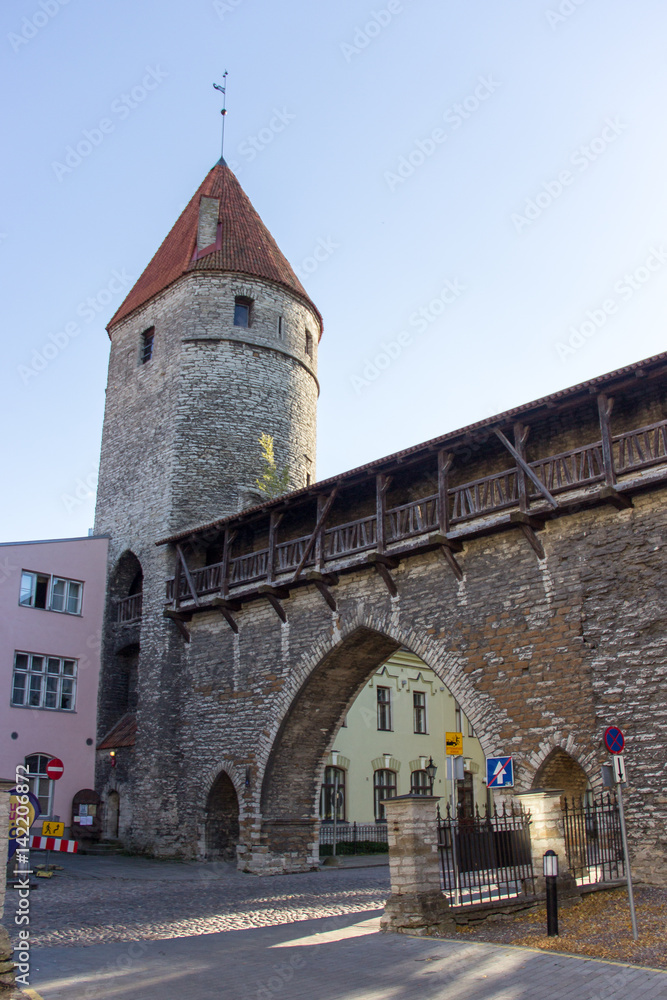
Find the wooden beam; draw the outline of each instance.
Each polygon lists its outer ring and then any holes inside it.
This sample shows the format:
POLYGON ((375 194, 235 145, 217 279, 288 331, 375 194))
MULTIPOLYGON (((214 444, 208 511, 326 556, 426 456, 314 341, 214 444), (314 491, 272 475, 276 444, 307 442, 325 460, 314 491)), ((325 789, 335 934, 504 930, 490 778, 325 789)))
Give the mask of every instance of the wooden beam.
POLYGON ((438 515, 440 532, 446 536, 450 529, 449 508, 449 474, 453 461, 453 453, 440 450, 438 453, 438 515))
POLYGON ((180 593, 181 571, 181 563, 179 555, 177 554, 174 581, 174 606, 177 610, 180 605, 180 593))
POLYGON ((297 580, 317 540, 320 531, 324 524, 327 515, 337 495, 339 487, 335 486, 318 515, 316 525, 310 538, 305 548, 301 559, 295 571, 293 578, 293 583, 297 580))
POLYGON ((457 560, 456 559, 451 547, 448 545, 442 544, 439 549, 445 560, 452 570, 454 574, 459 581, 463 580, 464 576, 463 572, 457 560))
POLYGON ((609 397, 603 393, 599 393, 597 396, 599 418, 602 440, 602 446, 605 477, 605 482, 608 487, 612 487, 616 484, 617 480, 614 464, 613 453, 613 443, 612 439, 610 419, 614 403, 614 399, 609 397))
POLYGON ((218 609, 223 617, 224 617, 232 630, 235 634, 239 634, 239 629, 238 624, 232 613, 228 608, 221 604, 222 605, 218 605, 218 609))
POLYGON ((384 553, 386 546, 386 525, 385 521, 386 513, 386 496, 392 477, 381 473, 376 476, 376 543, 378 553, 384 553))
POLYGON ((502 443, 513 456, 520 467, 554 509, 558 509, 558 504, 546 487, 539 479, 535 473, 505 436, 502 431, 496 428, 495 431, 496 435, 502 443))
POLYGON ((599 497, 607 502, 618 510, 621 510, 633 508, 633 501, 628 495, 618 491, 615 487, 606 485, 599 490, 599 497))
POLYGON ((180 545, 177 543, 176 547, 188 585, 189 589, 195 604, 198 607, 200 603, 193 580, 180 545))
MULTIPOLYGON (((514 424, 514 436, 515 448, 525 463, 526 460, 526 442, 530 432, 529 427, 518 422, 514 424)), ((529 506, 529 498, 526 483, 526 476, 522 467, 517 468, 519 504, 520 511, 524 512, 528 510, 529 506)))
POLYGON ((190 632, 186 625, 182 615, 169 609, 168 609, 163 612, 163 617, 169 618, 174 622, 186 643, 189 643, 191 639, 190 632))
POLYGON ((210 603, 213 608, 219 609, 224 607, 226 609, 233 612, 237 612, 241 610, 243 606, 242 600, 233 600, 214 597, 210 603))
POLYGON ((510 514, 510 522, 515 525, 521 528, 522 532, 540 560, 545 558, 545 552, 542 544, 535 532, 544 529, 544 518, 535 517, 534 515, 529 515, 523 512, 514 512, 510 514))
POLYGON ((337 611, 337 602, 329 587, 338 583, 338 574, 323 574, 316 570, 308 571, 305 575, 307 580, 315 585, 328 605, 333 611, 337 611))
POLYGON ((260 586, 257 591, 267 599, 283 623, 287 623, 287 615, 281 603, 279 598, 289 596, 289 591, 282 588, 275 588, 267 586, 260 586))
POLYGON ((441 532, 432 532, 427 537, 427 541, 430 548, 434 548, 441 553, 443 557, 452 570, 459 581, 463 580, 464 574, 454 554, 463 550, 463 545, 456 539, 448 537, 441 532))
POLYGON ((275 553, 277 537, 277 529, 285 514, 272 511, 270 515, 269 540, 268 548, 267 569, 267 582, 272 583, 275 577, 275 553))
POLYGON ((222 583, 221 590, 223 598, 227 597, 229 590, 229 571, 231 546, 236 536, 236 531, 232 530, 227 526, 224 533, 223 554, 221 576, 222 574, 222 583))
MULTIPOLYGON (((317 571, 322 572, 324 565, 324 537, 322 527, 317 534, 315 545, 315 565, 317 571)), ((327 499, 321 495, 317 495, 316 519, 319 521, 327 499)))
POLYGON ((389 571, 390 568, 396 568, 399 564, 399 560, 379 553, 370 553, 368 559, 384 582, 391 596, 396 597, 398 593, 396 585, 389 571))

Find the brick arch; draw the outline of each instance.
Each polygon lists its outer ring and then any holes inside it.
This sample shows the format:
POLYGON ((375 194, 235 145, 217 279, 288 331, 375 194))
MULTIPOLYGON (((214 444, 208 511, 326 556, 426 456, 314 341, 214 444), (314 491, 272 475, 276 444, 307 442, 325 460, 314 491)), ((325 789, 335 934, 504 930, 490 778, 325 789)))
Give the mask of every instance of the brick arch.
POLYGON ((551 749, 535 772, 531 786, 536 789, 543 789, 562 790, 568 800, 572 798, 577 799, 581 798, 589 785, 589 780, 586 771, 575 757, 560 746, 556 746, 551 749))
POLYGON ((483 703, 462 675, 457 654, 442 651, 442 646, 410 629, 401 629, 389 615, 360 616, 342 626, 334 615, 334 627, 329 642, 320 642, 291 672, 291 682, 281 693, 282 711, 271 736, 258 803, 263 825, 265 842, 278 854, 304 848, 307 839, 314 839, 321 773, 344 717, 371 674, 396 650, 404 646, 420 657, 451 691, 474 726, 486 753, 490 753, 480 724, 483 717, 483 703))

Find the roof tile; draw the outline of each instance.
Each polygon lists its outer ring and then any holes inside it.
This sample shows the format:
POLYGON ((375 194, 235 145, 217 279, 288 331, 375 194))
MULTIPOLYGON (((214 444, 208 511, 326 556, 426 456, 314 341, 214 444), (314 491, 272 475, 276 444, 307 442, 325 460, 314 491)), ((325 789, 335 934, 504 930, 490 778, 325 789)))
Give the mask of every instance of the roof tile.
POLYGON ((283 286, 305 301, 315 312, 322 326, 321 316, 288 262, 225 161, 221 159, 210 171, 109 323, 108 330, 187 272, 212 270, 237 273, 268 280, 283 286), (194 260, 201 196, 220 199, 221 236, 218 248, 194 260))

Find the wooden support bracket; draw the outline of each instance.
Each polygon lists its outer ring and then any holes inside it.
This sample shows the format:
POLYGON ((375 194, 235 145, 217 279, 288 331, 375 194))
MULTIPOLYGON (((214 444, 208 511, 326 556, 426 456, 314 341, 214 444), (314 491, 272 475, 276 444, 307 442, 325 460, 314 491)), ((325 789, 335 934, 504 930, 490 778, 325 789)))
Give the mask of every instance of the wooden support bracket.
POLYGON ((544 528, 545 519, 521 512, 514 512, 510 514, 510 523, 520 527, 524 535, 540 560, 545 558, 545 552, 543 546, 536 533, 544 528))
POLYGON ((239 628, 232 612, 241 610, 242 603, 238 601, 231 601, 219 598, 214 598, 211 603, 213 607, 217 608, 225 619, 234 633, 238 634, 239 628))
POLYGON ((190 643, 191 637, 190 632, 185 622, 190 620, 191 616, 187 616, 187 619, 181 613, 166 609, 163 613, 163 617, 171 619, 176 625, 179 631, 186 643, 190 643))
POLYGON ((454 552, 462 552, 463 546, 459 540, 449 537, 441 532, 429 533, 428 539, 429 543, 434 543, 451 569, 458 580, 462 582, 464 575, 462 569, 455 557, 454 552))
POLYGON ((619 491, 613 486, 608 485, 601 487, 599 493, 599 497, 618 510, 623 510, 633 508, 633 502, 630 496, 619 491))
POLYGON ((338 583, 338 574, 323 574, 317 571, 310 571, 305 574, 307 580, 315 585, 328 605, 333 611, 337 611, 337 603, 334 596, 329 589, 329 585, 334 585, 338 583))
POLYGON ((390 568, 396 568, 399 564, 399 560, 392 557, 385 556, 379 553, 370 553, 368 559, 382 579, 392 597, 396 597, 398 593, 396 585, 389 571, 390 568))
POLYGON ((267 599, 283 623, 287 623, 287 615, 281 603, 281 599, 289 597, 289 589, 285 588, 268 586, 269 585, 262 585, 258 587, 258 593, 267 599))

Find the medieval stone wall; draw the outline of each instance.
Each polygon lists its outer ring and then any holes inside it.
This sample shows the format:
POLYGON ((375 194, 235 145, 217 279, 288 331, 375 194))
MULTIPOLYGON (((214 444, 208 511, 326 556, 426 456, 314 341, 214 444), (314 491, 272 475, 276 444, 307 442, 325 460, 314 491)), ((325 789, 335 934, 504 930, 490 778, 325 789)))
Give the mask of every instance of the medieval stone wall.
POLYGON ((530 789, 538 770, 555 748, 562 748, 580 764, 595 787, 599 787, 603 729, 614 722, 626 731, 630 836, 639 877, 667 883, 666 804, 663 776, 667 722, 665 699, 666 600, 663 586, 667 529, 663 490, 657 488, 634 496, 634 508, 620 512, 605 504, 552 519, 540 535, 547 557, 539 561, 519 529, 467 541, 458 558, 466 577, 459 584, 440 555, 429 552, 404 559, 393 573, 399 593, 393 600, 371 567, 342 576, 335 590, 339 611, 332 613, 313 586, 296 590, 283 602, 289 620, 283 625, 269 604, 260 598, 237 612, 238 636, 215 611, 195 616, 178 677, 179 642, 173 622, 150 623, 163 637, 144 679, 153 695, 140 712, 138 752, 146 763, 133 778, 141 801, 159 803, 160 823, 150 810, 137 818, 130 837, 134 846, 165 854, 196 855, 202 840, 205 802, 216 775, 225 770, 233 776, 241 808, 241 862, 250 869, 274 871, 303 867, 313 861, 317 795, 322 768, 344 714, 369 674, 400 644, 414 651, 437 673, 459 701, 488 755, 514 753, 518 791, 530 789), (248 766, 251 777, 247 788, 241 776, 248 766))

